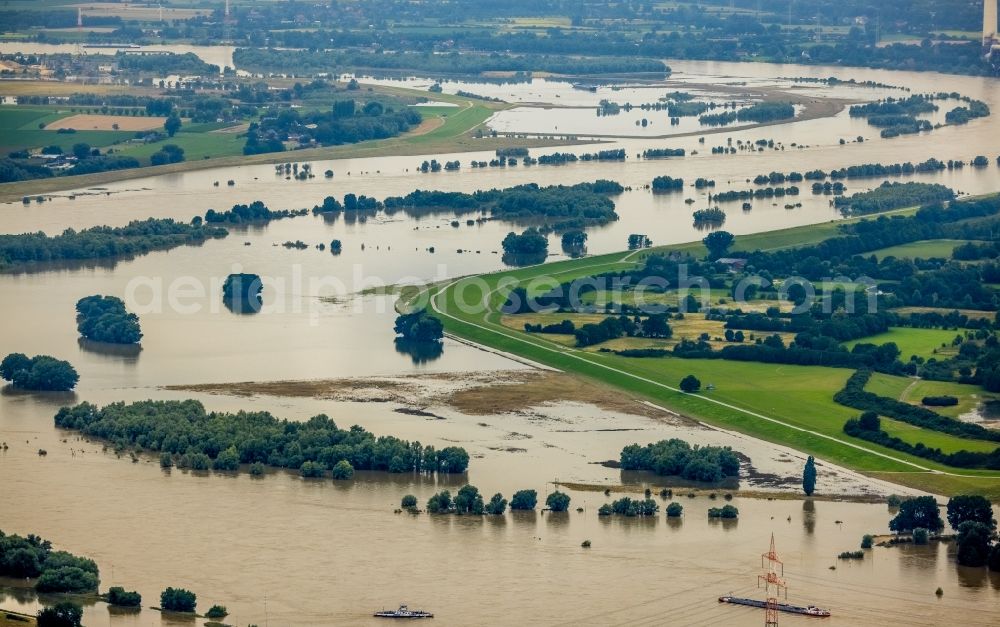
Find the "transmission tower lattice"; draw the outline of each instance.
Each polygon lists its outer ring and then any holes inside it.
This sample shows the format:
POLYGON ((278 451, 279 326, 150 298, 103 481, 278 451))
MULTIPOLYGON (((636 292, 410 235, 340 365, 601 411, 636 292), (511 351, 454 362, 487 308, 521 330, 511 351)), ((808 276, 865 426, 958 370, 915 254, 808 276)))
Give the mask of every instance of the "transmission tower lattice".
POLYGON ((787 586, 783 578, 783 563, 779 558, 776 552, 773 532, 772 534, 769 552, 762 554, 762 568, 766 571, 758 576, 758 588, 763 580, 767 597, 765 612, 765 627, 778 626, 778 598, 783 590, 787 600, 787 586))

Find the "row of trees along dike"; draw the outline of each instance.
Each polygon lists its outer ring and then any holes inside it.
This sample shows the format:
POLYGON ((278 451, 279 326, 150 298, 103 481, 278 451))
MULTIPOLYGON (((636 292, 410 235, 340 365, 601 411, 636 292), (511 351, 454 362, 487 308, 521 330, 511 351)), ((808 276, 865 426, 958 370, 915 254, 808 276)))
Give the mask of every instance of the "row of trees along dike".
POLYGON ((199 401, 150 401, 131 403, 114 403, 101 408, 86 402, 72 407, 64 407, 55 415, 55 425, 60 428, 77 430, 87 436, 106 441, 121 449, 141 448, 166 454, 195 470, 237 471, 241 464, 257 464, 297 470, 311 476, 322 476, 339 465, 341 474, 348 464, 352 470, 376 470, 392 472, 463 473, 468 469, 469 456, 464 448, 453 446, 437 449, 390 436, 376 436, 357 425, 341 430, 329 416, 320 414, 304 422, 280 420, 266 412, 243 412, 233 413, 207 412, 199 401))
MULTIPOLYGON (((453 497, 449 490, 444 490, 431 496, 426 503, 426 512, 433 514, 483 515, 503 515, 509 503, 500 492, 495 494, 486 502, 476 486, 464 485, 453 497)), ((512 511, 533 511, 537 505, 537 492, 533 490, 520 490, 514 494, 509 504, 512 511)), ((546 510, 554 512, 564 512, 568 510, 571 500, 570 496, 556 489, 545 498, 546 510)), ((417 499, 412 495, 405 495, 401 502, 402 508, 416 513, 417 499)))
MULTIPOLYGON (((525 154, 521 162, 524 166, 543 165, 563 165, 580 161, 586 162, 595 161, 623 161, 627 158, 624 149, 616 149, 580 154, 558 152, 539 156, 535 158, 525 154)), ((445 162, 443 165, 435 159, 423 161, 417 169, 422 173, 442 171, 442 166, 445 171, 456 171, 461 169, 461 164, 458 160, 445 162)), ((500 157, 489 161, 471 161, 470 166, 474 168, 501 167, 517 167, 518 161, 512 157, 504 158, 500 157)))
MULTIPOLYGON (((51 606, 45 607, 37 612, 37 627, 81 627, 83 610, 80 605, 72 601, 63 601, 51 606)), ((181 588, 168 587, 160 594, 160 606, 154 609, 175 614, 195 614, 197 606, 197 595, 191 591, 181 588)), ((137 591, 126 591, 123 587, 112 587, 101 598, 111 606, 125 608, 140 608, 141 597, 137 591)), ((213 621, 219 621, 229 615, 226 606, 215 604, 203 616, 213 621)))
POLYGON ((8 381, 16 388, 35 391, 71 391, 79 381, 79 376, 77 372, 69 362, 45 355, 38 355, 30 358, 22 353, 10 353, 0 363, 0 379, 8 381))
POLYGON ((80 299, 76 305, 77 317, 77 327, 80 335, 87 339, 100 342, 120 344, 134 344, 139 342, 142 337, 138 316, 127 312, 123 301, 117 297, 94 295, 80 299))
MULTIPOLYGON (((981 495, 956 495, 949 499, 946 509, 947 524, 956 532, 955 538, 957 549, 956 556, 958 564, 970 567, 988 566, 990 570, 1000 572, 1000 540, 996 536, 997 521, 994 516, 991 502, 981 495)), ((910 539, 915 543, 925 544, 930 537, 937 536, 944 530, 945 524, 941 517, 940 506, 932 495, 899 500, 897 513, 889 522, 889 529, 898 534, 911 534, 910 539)), ((862 541, 862 548, 870 548, 872 544, 871 536, 866 536, 862 541)))
MULTIPOLYGON (((991 453, 962 450, 946 453, 939 448, 929 447, 920 442, 912 444, 898 437, 893 436, 882 430, 879 415, 868 410, 855 419, 849 419, 842 429, 848 435, 890 448, 953 467, 1000 470, 1000 446, 991 453)), ((967 424, 957 421, 953 421, 959 424, 967 424)))
MULTIPOLYGON (((529 489, 516 491, 509 502, 510 510, 515 511, 530 511, 535 509, 537 505, 537 491, 529 489)), ((490 500, 490 511, 486 511, 486 505, 481 513, 503 514, 507 502, 499 492, 490 500)), ((437 514, 447 510, 453 502, 449 491, 445 491, 434 495, 438 498, 433 504, 437 509, 437 514)), ((417 512, 418 501, 416 496, 407 493, 401 500, 401 509, 417 512)), ((466 486, 475 489, 474 493, 468 490, 465 492, 465 496, 473 495, 473 502, 479 491, 472 486, 466 486)), ((432 509, 428 501, 428 510, 432 509)))

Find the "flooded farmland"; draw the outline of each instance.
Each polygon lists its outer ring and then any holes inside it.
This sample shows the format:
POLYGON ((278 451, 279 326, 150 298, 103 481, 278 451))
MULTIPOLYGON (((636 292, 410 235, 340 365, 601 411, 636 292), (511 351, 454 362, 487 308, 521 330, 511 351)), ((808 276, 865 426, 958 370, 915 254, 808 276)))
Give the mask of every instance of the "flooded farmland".
MULTIPOLYGON (((4 492, 0 526, 5 532, 41 534, 61 548, 97 560, 103 584, 137 588, 149 607, 168 584, 197 591, 200 605, 225 604, 232 624, 368 624, 372 611, 405 603, 435 612, 435 623, 664 624, 742 625, 761 621, 761 610, 718 604, 720 594, 755 596, 760 559, 773 532, 790 586, 788 601, 831 608, 831 626, 880 621, 917 625, 948 623, 958 610, 965 625, 995 625, 1000 599, 1000 575, 955 566, 953 543, 876 548, 861 562, 837 560, 839 552, 856 549, 864 533, 888 533, 885 503, 745 497, 733 491, 739 522, 711 522, 705 513, 725 497, 673 491, 685 512, 681 520, 598 518, 597 507, 615 497, 662 487, 655 477, 628 475, 602 465, 628 444, 679 436, 697 443, 730 445, 750 457, 741 488, 797 494, 802 456, 749 438, 697 426, 660 410, 556 399, 505 411, 463 411, 439 395, 457 380, 519 377, 532 366, 448 338, 441 356, 421 360, 394 347, 393 296, 369 295, 371 287, 500 270, 499 241, 516 225, 497 221, 451 226, 452 214, 413 216, 400 213, 350 220, 305 216, 234 231, 227 238, 109 263, 0 274, 0 343, 7 352, 45 353, 72 362, 82 383, 73 394, 0 393, 0 483, 4 492), (349 482, 304 479, 292 473, 201 473, 161 469, 153 457, 120 455, 52 426, 58 407, 83 400, 101 404, 145 399, 199 398, 210 410, 265 409, 294 420, 325 412, 339 423, 437 445, 462 444, 473 457, 467 477, 432 478, 360 472, 349 482), (532 488, 545 495, 558 482, 573 498, 567 514, 511 512, 501 518, 394 514, 402 495, 415 494, 421 504, 442 486, 455 490, 467 480, 486 494, 532 488), (75 301, 89 294, 118 294, 143 319, 142 351, 123 353, 79 342, 72 317, 75 301), (225 383, 332 379, 335 388, 373 377, 425 380, 431 391, 404 398, 238 393, 225 383), (264 298, 274 309, 246 317, 225 310, 212 291, 185 293, 183 310, 155 302, 180 282, 204 285, 239 270, 268 276, 264 298), (333 239, 345 243, 340 256, 311 247, 333 239), (308 243, 306 251, 279 246, 290 239, 308 243), (222 384, 211 391, 176 389, 204 384, 222 384), (611 497, 587 486, 612 486, 611 497)), ((666 138, 665 113, 638 139, 633 118, 597 118, 594 109, 602 98, 650 101, 673 90, 722 88, 789 90, 812 97, 862 101, 895 93, 875 88, 798 86, 788 78, 840 76, 909 87, 915 93, 945 88, 984 101, 1000 112, 1000 80, 845 68, 670 62, 675 71, 668 84, 586 92, 552 80, 513 84, 443 84, 446 92, 460 89, 523 104, 490 120, 499 132, 604 136, 603 143, 531 150, 533 154, 625 148, 628 160, 422 174, 415 169, 423 159, 488 159, 491 153, 312 161, 314 171, 334 170, 331 180, 287 181, 269 165, 213 169, 129 180, 90 190, 65 190, 42 204, 0 204, 0 233, 116 225, 151 216, 184 219, 258 199, 273 209, 309 208, 331 194, 403 195, 418 188, 464 191, 529 183, 567 184, 607 177, 633 188, 615 199, 620 220, 588 231, 590 254, 621 250, 630 233, 647 233, 656 245, 691 241, 705 236, 691 222, 687 197, 706 205, 701 190, 658 196, 644 188, 655 175, 716 178, 717 191, 748 188, 757 174, 874 163, 997 157, 998 114, 963 126, 886 140, 844 110, 828 117, 750 129, 680 129, 666 138), (785 149, 712 156, 709 148, 729 141, 773 140, 785 149), (688 157, 653 161, 633 157, 656 146, 686 148, 688 157), (868 142, 839 144, 862 134, 868 142)), ((798 209, 759 200, 748 213, 729 206, 726 229, 738 235, 839 219, 828 197, 803 191, 798 209)), ((821 465, 820 495, 878 495, 906 491, 821 465)), ((905 178, 944 184, 971 195, 997 189, 997 170, 967 168, 905 178)), ((97 603, 84 610, 87 626, 175 624, 155 611, 118 615, 97 603)), ((0 607, 29 612, 40 607, 35 595, 8 581, 0 590, 0 607)), ((881 178, 848 181, 851 193, 878 184, 881 178)), ((782 622, 801 625, 816 619, 782 615, 782 622)))

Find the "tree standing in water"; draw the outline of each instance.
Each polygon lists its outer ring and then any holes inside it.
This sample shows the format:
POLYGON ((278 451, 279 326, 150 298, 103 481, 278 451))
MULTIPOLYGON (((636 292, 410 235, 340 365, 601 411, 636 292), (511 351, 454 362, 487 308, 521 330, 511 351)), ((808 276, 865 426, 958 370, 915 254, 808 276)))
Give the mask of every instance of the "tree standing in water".
POLYGON ((803 489, 806 496, 810 496, 814 493, 817 473, 813 456, 809 456, 805 465, 803 473, 803 489))

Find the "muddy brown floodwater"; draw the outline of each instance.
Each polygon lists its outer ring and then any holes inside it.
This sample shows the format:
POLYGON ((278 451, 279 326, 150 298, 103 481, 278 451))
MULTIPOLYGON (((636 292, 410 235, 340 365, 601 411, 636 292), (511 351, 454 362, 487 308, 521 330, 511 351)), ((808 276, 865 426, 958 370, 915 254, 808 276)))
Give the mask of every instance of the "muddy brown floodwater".
MULTIPOLYGON (((785 565, 790 602, 828 607, 834 615, 821 624, 996 625, 1000 600, 999 575, 955 566, 954 545, 876 547, 860 562, 838 562, 837 553, 856 549, 865 533, 886 533, 890 514, 884 504, 795 498, 804 456, 741 435, 705 428, 624 396, 551 373, 527 373, 530 366, 447 339, 442 355, 413 355, 393 346, 393 298, 352 296, 375 283, 396 284, 408 278, 438 279, 503 267, 495 249, 512 224, 493 222, 452 228, 450 215, 409 217, 400 214, 363 220, 298 218, 235 231, 227 239, 111 263, 0 275, 0 352, 46 353, 72 361, 83 378, 73 395, 0 393, 0 497, 0 530, 49 537, 57 547, 98 560, 104 589, 114 584, 140 590, 148 608, 167 585, 193 589, 203 610, 217 602, 229 607, 231 625, 373 625, 372 611, 404 603, 436 613, 434 624, 737 625, 760 623, 762 611, 718 604, 721 594, 759 596, 755 578, 772 532, 785 565), (326 412, 338 422, 437 446, 459 443, 473 455, 468 476, 440 479, 359 472, 353 481, 306 480, 287 472, 223 474, 161 470, 152 456, 133 462, 53 427, 52 415, 64 404, 196 397, 212 410, 261 409, 294 420, 326 412), (735 495, 738 522, 708 522, 706 510, 725 501, 675 492, 686 514, 679 520, 599 519, 595 510, 607 500, 595 484, 638 495, 647 485, 657 491, 663 480, 606 468, 625 444, 673 437, 735 448, 747 456, 740 488, 749 492, 781 491, 776 500, 735 495), (523 513, 487 518, 394 514, 402 496, 412 492, 421 503, 443 486, 454 490, 467 480, 488 495, 532 488, 544 496, 559 482, 573 497, 569 514, 523 513), (118 294, 143 318, 142 351, 119 351, 78 341, 73 318, 75 300, 91 294, 118 294), (170 301, 167 285, 210 284, 235 270, 265 274, 267 313, 240 317, 225 310, 212 290, 170 301), (343 255, 280 247, 286 239, 327 244, 333 237, 344 241, 343 255)), ((696 138, 620 139, 601 146, 626 148, 629 161, 420 175, 413 171, 421 156, 313 162, 314 170, 335 169, 334 180, 284 181, 270 165, 210 170, 132 180, 24 206, 19 202, 0 205, 0 232, 56 231, 154 216, 184 218, 260 198, 276 209, 311 206, 328 194, 403 195, 418 187, 465 191, 530 182, 548 184, 610 178, 636 188, 616 199, 621 221, 590 231, 590 253, 620 250, 629 233, 648 233, 657 244, 700 239, 683 198, 700 192, 655 196, 641 188, 658 174, 719 179, 715 192, 748 187, 745 179, 772 171, 995 155, 1000 115, 914 137, 838 144, 873 130, 842 112, 830 117, 696 138), (775 139, 787 150, 713 158, 708 149, 727 140, 775 139), (666 146, 700 150, 699 155, 659 162, 631 159, 634 152, 666 146)), ((834 76, 909 86, 915 91, 950 89, 985 101, 1000 112, 1000 80, 857 69, 712 63, 675 63, 670 85, 626 88, 621 99, 652 102, 658 90, 744 84, 748 90, 792 89, 789 76, 834 76)), ((737 235, 837 218, 827 199, 803 193, 799 209, 757 202, 750 213, 730 210, 726 228, 737 235)), ((553 81, 516 85, 445 85, 519 102, 591 107, 609 93, 590 94, 553 81)), ((874 497, 904 491, 819 462, 819 493, 826 498, 874 497)), ((912 177, 978 193, 998 188, 995 167, 912 177)), ((87 627, 173 624, 152 610, 119 616, 100 603, 85 608, 87 627)), ((33 612, 41 603, 28 589, 0 585, 0 607, 33 612)), ((796 88, 796 93, 845 100, 870 99, 902 91, 796 88)), ((551 108, 532 113, 547 123, 574 110, 551 108)), ((527 131, 512 112, 492 123, 527 131)), ((781 623, 809 625, 816 620, 788 615, 781 623)), ((881 182, 872 179, 847 184, 853 192, 881 182)))
MULTIPOLYGON (((38 532, 61 547, 95 558, 102 567, 102 584, 138 588, 150 606, 167 584, 195 590, 203 607, 221 602, 233 613, 228 623, 299 625, 366 624, 371 611, 403 602, 435 612, 435 624, 536 622, 540 624, 745 624, 761 620, 759 610, 717 604, 718 594, 755 596, 759 557, 774 532, 794 603, 816 603, 835 612, 829 624, 850 625, 888 619, 904 624, 931 625, 961 615, 968 625, 992 624, 1000 594, 1000 576, 955 566, 953 546, 875 548, 859 563, 836 560, 838 552, 855 549, 864 533, 885 533, 890 515, 885 504, 734 497, 741 518, 735 522, 709 522, 706 509, 724 504, 722 488, 715 499, 677 489, 674 498, 684 506, 683 520, 599 519, 595 510, 608 499, 599 491, 573 488, 570 513, 521 513, 485 518, 395 514, 401 496, 412 492, 422 503, 440 488, 458 489, 465 478, 433 479, 361 472, 351 481, 307 480, 283 471, 264 476, 163 471, 152 457, 133 463, 51 426, 51 414, 64 399, 6 394, 2 431, 11 448, 0 455, 4 490, 2 528, 10 532, 38 532)), ((625 414, 582 403, 550 402, 508 413, 465 414, 448 405, 412 396, 424 414, 394 411, 411 407, 354 388, 351 401, 265 395, 236 396, 141 389, 95 391, 93 400, 195 396, 215 410, 251 407, 302 418, 323 410, 342 423, 355 422, 375 431, 434 443, 461 442, 474 457, 467 480, 487 494, 533 488, 544 496, 558 482, 616 486, 610 498, 639 494, 647 484, 657 493, 663 482, 647 475, 644 482, 599 465, 627 443, 679 436, 701 444, 728 444, 748 454, 757 470, 789 477, 794 491, 802 456, 755 441, 666 418, 625 414)), ((820 493, 884 493, 886 489, 821 464, 820 493)), ((100 603, 86 608, 87 625, 159 625, 166 619, 147 609, 136 615, 113 615, 100 603)), ((34 612, 39 600, 7 588, 0 596, 0 607, 34 612)), ((466 388, 431 383, 431 397, 458 398, 466 388)), ((796 624, 810 619, 788 616, 781 621, 796 624)))

